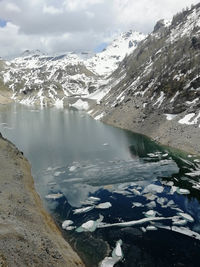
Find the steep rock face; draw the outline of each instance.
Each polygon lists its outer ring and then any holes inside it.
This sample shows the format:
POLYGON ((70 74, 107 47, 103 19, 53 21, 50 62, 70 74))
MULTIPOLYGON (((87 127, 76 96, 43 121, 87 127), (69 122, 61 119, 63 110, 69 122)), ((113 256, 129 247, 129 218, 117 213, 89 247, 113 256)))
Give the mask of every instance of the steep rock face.
MULTIPOLYGON (((157 133, 159 126, 167 123, 166 130, 173 124, 178 127, 185 126, 179 130, 185 132, 188 127, 199 134, 200 120, 200 51, 200 3, 190 9, 176 15, 171 22, 159 21, 155 27, 153 32, 137 47, 133 53, 125 58, 110 78, 110 81, 107 85, 107 94, 101 101, 100 105, 93 107, 93 111, 89 112, 96 118, 100 118, 106 122, 129 129, 147 134, 162 141, 161 134, 157 133)), ((192 140, 187 141, 192 143, 192 140)))

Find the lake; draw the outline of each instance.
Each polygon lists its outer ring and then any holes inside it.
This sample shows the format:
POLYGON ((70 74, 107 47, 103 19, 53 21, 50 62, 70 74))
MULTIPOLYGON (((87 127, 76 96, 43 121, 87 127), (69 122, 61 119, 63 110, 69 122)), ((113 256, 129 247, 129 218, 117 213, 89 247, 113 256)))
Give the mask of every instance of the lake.
POLYGON ((20 149, 28 159, 31 164, 36 188, 47 210, 51 213, 65 237, 89 267, 102 266, 165 266, 199 266, 200 258, 200 182, 200 157, 159 145, 144 136, 106 125, 93 119, 83 112, 72 109, 62 109, 50 108, 38 109, 17 104, 5 105, 0 106, 0 132, 20 149))

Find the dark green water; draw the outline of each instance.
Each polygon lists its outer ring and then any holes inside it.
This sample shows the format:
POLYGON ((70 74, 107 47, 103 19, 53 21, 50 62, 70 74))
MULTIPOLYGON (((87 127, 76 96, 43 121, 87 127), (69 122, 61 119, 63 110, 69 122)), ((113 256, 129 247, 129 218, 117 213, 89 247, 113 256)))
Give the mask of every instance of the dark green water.
POLYGON ((73 110, 60 110, 52 108, 40 110, 15 104, 7 106, 0 106, 0 132, 22 150, 31 163, 36 187, 46 207, 51 213, 60 227, 65 219, 73 222, 67 230, 61 230, 66 238, 78 252, 88 266, 97 266, 107 256, 111 256, 117 241, 122 240, 121 249, 124 257, 119 257, 115 266, 199 266, 200 258, 200 223, 199 162, 198 158, 160 146, 143 136, 108 126, 92 119, 83 113, 73 110), (154 217, 163 219, 158 221, 151 220, 133 225, 133 221, 154 217), (130 225, 119 225, 128 221, 130 225), (83 224, 93 226, 86 229, 83 224), (84 211, 80 208, 89 208, 84 211))

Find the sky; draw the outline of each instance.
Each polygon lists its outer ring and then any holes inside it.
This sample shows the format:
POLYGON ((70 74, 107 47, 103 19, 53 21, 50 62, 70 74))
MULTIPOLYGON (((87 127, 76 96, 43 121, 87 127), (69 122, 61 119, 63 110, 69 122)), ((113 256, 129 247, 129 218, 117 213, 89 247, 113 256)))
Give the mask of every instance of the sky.
POLYGON ((194 0, 0 0, 0 56, 7 57, 18 55, 27 49, 32 50, 39 49, 47 53, 60 53, 66 51, 98 51, 108 43, 121 32, 129 31, 130 29, 145 33, 150 33, 158 19, 171 19, 174 14, 186 7, 199 2, 194 0))

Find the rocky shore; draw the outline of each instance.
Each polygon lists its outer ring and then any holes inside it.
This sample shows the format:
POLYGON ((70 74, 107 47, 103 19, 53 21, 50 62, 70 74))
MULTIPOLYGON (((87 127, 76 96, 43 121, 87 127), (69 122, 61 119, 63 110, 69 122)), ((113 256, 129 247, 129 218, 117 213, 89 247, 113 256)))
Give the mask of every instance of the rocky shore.
POLYGON ((43 266, 41 267, 50 266, 48 267, 59 266, 80 267, 84 265, 78 255, 74 252, 70 246, 63 238, 60 232, 51 217, 43 208, 41 200, 35 190, 30 165, 21 152, 12 144, 3 138, 0 133, 0 266, 4 267, 9 266, 17 266, 21 267, 26 266, 43 266))
POLYGON ((131 131, 137 133, 145 135, 159 143, 168 146, 185 151, 192 154, 196 154, 200 155, 200 150, 199 135, 200 129, 198 124, 190 125, 184 124, 180 124, 179 120, 183 118, 184 114, 177 114, 176 117, 171 120, 167 120, 166 115, 158 110, 151 109, 146 112, 142 104, 138 99, 138 98, 123 104, 109 110, 106 105, 103 103, 99 105, 95 105, 90 108, 94 111, 90 115, 95 118, 98 114, 105 114, 100 120, 105 123, 113 126, 131 131))

